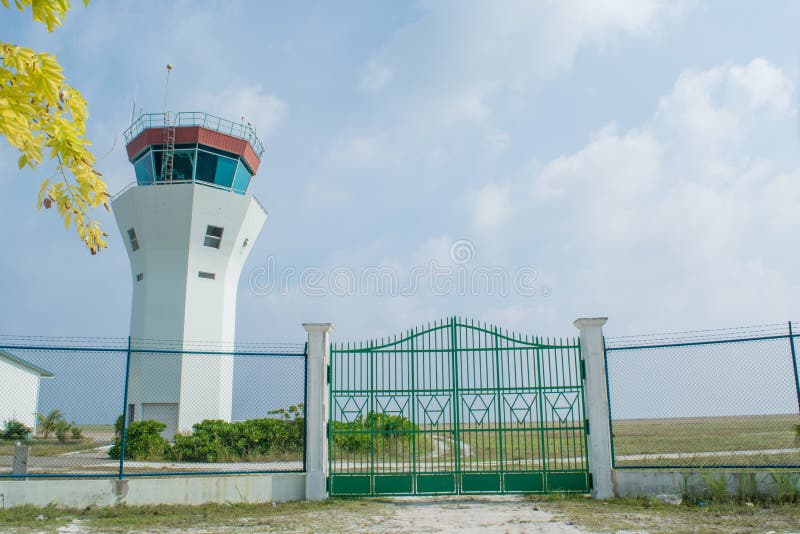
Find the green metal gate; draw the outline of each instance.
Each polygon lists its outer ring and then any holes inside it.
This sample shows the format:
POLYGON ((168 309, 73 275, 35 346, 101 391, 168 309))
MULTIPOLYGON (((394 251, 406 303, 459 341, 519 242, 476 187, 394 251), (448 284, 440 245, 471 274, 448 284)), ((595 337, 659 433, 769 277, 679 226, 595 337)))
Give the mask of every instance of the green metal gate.
POLYGON ((471 321, 451 318, 384 340, 332 345, 330 366, 329 491, 331 495, 405 495, 491 493, 587 492, 590 487, 586 441, 587 426, 584 415, 583 366, 578 339, 560 340, 524 337, 471 321))

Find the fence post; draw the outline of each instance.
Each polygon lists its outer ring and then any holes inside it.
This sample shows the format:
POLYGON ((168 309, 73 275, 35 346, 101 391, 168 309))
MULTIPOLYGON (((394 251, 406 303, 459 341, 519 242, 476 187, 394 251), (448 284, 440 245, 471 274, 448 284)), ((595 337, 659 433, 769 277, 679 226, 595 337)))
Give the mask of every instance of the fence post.
POLYGON ((124 387, 123 400, 122 421, 120 450, 119 471, 118 476, 119 480, 122 480, 124 475, 124 462, 126 443, 128 408, 128 396, 130 369, 131 357, 131 339, 129 335, 128 339, 124 387))
POLYGON ((606 323, 607 318, 579 318, 572 323, 580 332, 581 355, 585 366, 585 401, 589 430, 587 438, 589 469, 593 480, 592 497, 598 499, 606 499, 614 496, 612 473, 611 442, 611 435, 605 360, 602 326, 606 323))
POLYGON ((307 323, 302 324, 308 335, 306 363, 306 396, 308 403, 305 408, 306 416, 306 455, 305 459, 306 473, 306 500, 321 500, 327 497, 328 451, 327 422, 328 418, 328 389, 327 372, 329 360, 329 336, 333 326, 329 323, 307 323))
POLYGON ((798 403, 798 410, 800 413, 800 376, 798 373, 798 367, 797 356, 795 348, 794 336, 793 331, 793 326, 791 320, 788 323, 789 340, 793 366, 795 383, 797 401, 798 403))

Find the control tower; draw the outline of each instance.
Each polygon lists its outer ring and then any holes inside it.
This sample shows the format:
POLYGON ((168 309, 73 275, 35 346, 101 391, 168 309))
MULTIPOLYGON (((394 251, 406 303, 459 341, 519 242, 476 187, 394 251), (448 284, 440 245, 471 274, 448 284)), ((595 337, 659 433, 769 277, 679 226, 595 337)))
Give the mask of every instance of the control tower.
POLYGON ((145 114, 136 119, 125 133, 127 155, 135 170, 136 182, 112 199, 113 211, 129 257, 133 285, 130 333, 133 348, 157 352, 134 352, 131 357, 126 418, 129 422, 147 419, 162 421, 168 426, 163 435, 170 439, 176 431, 187 432, 196 423, 206 419, 231 420, 233 356, 201 353, 205 351, 232 351, 234 343, 237 287, 243 265, 267 217, 264 209, 254 197, 247 194, 248 187, 259 166, 264 149, 253 128, 203 113, 173 113, 145 114))

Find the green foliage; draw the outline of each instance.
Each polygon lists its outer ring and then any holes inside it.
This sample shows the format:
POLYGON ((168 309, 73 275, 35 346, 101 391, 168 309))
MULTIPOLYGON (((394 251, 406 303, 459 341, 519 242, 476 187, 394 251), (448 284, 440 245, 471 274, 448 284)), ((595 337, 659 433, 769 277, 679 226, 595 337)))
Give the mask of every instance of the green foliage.
POLYGON ((82 435, 81 431, 74 422, 67 422, 62 411, 58 409, 54 409, 48 415, 41 414, 37 414, 38 430, 45 439, 49 438, 51 434, 54 434, 60 443, 66 443, 70 438, 76 440, 81 439, 82 435))
POLYGON ((351 451, 367 450, 372 446, 377 446, 388 441, 406 441, 411 439, 414 431, 418 430, 418 426, 407 418, 402 416, 370 411, 365 417, 357 419, 351 422, 332 421, 333 439, 334 444, 344 450, 351 451))
MULTIPOLYGON (((166 424, 153 420, 135 421, 126 427, 125 459, 136 460, 159 460, 164 458, 169 450, 169 443, 159 433, 166 429, 166 424)), ((118 436, 109 451, 109 456, 114 459, 119 459, 121 452, 121 437, 118 436)))
POLYGON ((62 411, 58 409, 54 409, 45 416, 45 415, 41 413, 37 414, 38 430, 46 440, 51 434, 55 433, 60 422, 64 421, 64 416, 62 411))
POLYGON ((65 419, 61 419, 56 423, 54 431, 59 443, 66 443, 70 437, 71 425, 65 419))
MULTIPOLYGON (((304 406, 300 404, 268 413, 279 416, 231 423, 220 420, 205 420, 192 426, 192 434, 176 433, 172 446, 159 435, 166 427, 163 423, 152 421, 138 421, 127 426, 125 459, 169 460, 197 462, 221 462, 259 459, 274 453, 299 452, 303 450, 304 436, 304 406)), ((115 423, 116 440, 109 452, 110 458, 119 459, 121 446, 122 416, 115 423)))
POLYGON ((793 472, 771 471, 770 476, 775 487, 775 499, 779 502, 784 502, 796 503, 800 502, 800 474, 793 472))
POLYGON ((7 421, 6 422, 2 431, 0 431, 0 439, 17 440, 22 440, 27 439, 28 435, 33 431, 22 423, 20 421, 12 419, 7 421))
POLYGON ((124 423, 124 414, 121 414, 117 419, 115 422, 115 435, 116 439, 121 437, 124 423))
MULTIPOLYGON (((108 195, 101 175, 95 168, 95 159, 89 149, 90 143, 85 137, 88 114, 87 105, 81 94, 67 83, 61 66, 54 55, 35 51, 14 44, 0 41, 0 136, 19 152, 18 167, 36 169, 46 156, 55 161, 57 173, 54 180, 46 179, 42 183, 37 203, 37 207, 56 208, 67 229, 74 226, 79 236, 91 253, 95 254, 107 246, 99 222, 90 218, 90 210, 103 206, 108 209, 108 195)), ((33 19, 46 25, 49 32, 60 25, 70 6, 69 0, 13 0, 20 12, 31 7, 33 19)), ((10 0, 0 0, 3 7, 10 8, 10 0)))
POLYGON ((192 433, 188 435, 176 434, 170 454, 171 459, 180 461, 219 462, 259 458, 275 452, 301 451, 303 446, 304 432, 303 404, 271 412, 270 415, 279 415, 279 418, 270 418, 254 419, 233 423, 217 420, 206 420, 194 425, 192 433))

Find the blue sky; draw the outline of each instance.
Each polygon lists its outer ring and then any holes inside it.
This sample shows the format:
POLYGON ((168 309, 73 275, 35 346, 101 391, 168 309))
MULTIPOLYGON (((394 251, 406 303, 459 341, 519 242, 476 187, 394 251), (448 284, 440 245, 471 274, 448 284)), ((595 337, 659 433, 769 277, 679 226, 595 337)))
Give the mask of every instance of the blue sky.
MULTIPOLYGON (((143 111, 161 111, 166 62, 173 64, 168 107, 174 111, 205 111, 254 123, 268 150, 251 188, 270 214, 241 277, 236 334, 243 341, 303 341, 302 322, 333 321, 337 340, 387 335, 451 314, 474 318, 526 333, 574 336, 573 319, 582 316, 608 315, 607 335, 779 322, 798 317, 799 278, 800 168, 797 119, 798 55, 795 22, 800 19, 800 4, 790 2, 666 2, 643 0, 636 2, 115 2, 76 3, 63 27, 50 34, 27 15, 5 10, 0 18, 1 39, 56 53, 71 83, 82 91, 90 106, 89 136, 112 193, 134 180, 121 135, 129 123, 134 95, 143 111), (535 271, 531 292, 435 291, 426 283, 405 295, 389 295, 359 284, 355 294, 338 296, 330 287, 331 274, 387 268, 402 282, 432 263, 471 276, 482 266, 513 273, 535 271), (278 271, 320 269, 324 297, 305 294, 295 275, 287 291, 255 289, 252 282, 272 264, 278 271), (453 244, 467 246, 468 262, 453 262, 453 244)), ((43 172, 17 171, 15 153, 0 141, 0 223, 2 227, 0 334, 67 336, 126 336, 129 325, 131 281, 126 254, 111 214, 98 214, 110 235, 108 250, 92 258, 52 214, 33 209, 43 172)))

